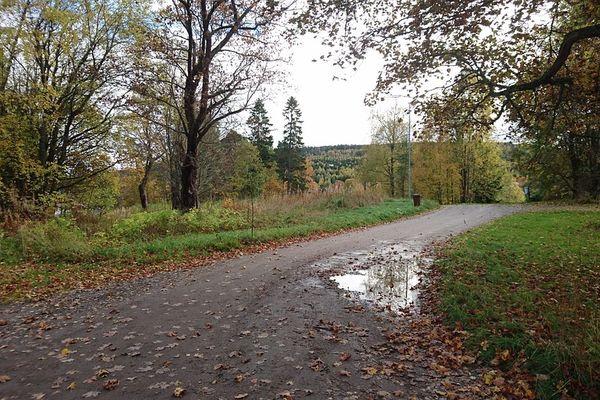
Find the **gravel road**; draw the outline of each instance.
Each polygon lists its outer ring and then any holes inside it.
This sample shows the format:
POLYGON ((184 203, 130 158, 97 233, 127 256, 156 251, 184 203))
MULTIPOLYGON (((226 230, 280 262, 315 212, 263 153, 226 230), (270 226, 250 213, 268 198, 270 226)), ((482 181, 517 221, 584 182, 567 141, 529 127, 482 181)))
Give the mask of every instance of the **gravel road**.
POLYGON ((516 206, 490 205, 459 205, 446 207, 423 215, 367 229, 228 260, 192 270, 166 273, 104 289, 74 292, 35 304, 13 304, 0 306, 0 319, 6 322, 0 329, 0 383, 0 399, 70 399, 93 398, 118 399, 168 399, 178 395, 191 399, 275 399, 279 398, 350 399, 397 397, 438 398, 443 379, 425 371, 427 359, 408 365, 404 374, 375 374, 369 368, 382 365, 384 356, 399 370, 393 355, 374 350, 385 340, 388 321, 379 310, 335 287, 320 268, 344 268, 344 264, 359 265, 370 254, 391 254, 407 243, 421 247, 518 210, 516 206))

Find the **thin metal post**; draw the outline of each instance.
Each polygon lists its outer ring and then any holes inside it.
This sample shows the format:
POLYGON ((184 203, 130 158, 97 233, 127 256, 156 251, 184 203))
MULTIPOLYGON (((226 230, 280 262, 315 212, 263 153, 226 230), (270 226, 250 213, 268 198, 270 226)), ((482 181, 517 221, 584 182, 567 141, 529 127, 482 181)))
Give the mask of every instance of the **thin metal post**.
POLYGON ((408 119, 408 164, 407 168, 408 182, 408 197, 410 198, 412 197, 412 193, 411 164, 411 155, 412 151, 411 144, 411 104, 409 101, 408 110, 408 114, 409 112, 408 119))
POLYGON ((410 96, 394 95, 390 97, 395 99, 400 98, 405 98, 409 99, 408 108, 408 135, 407 139, 408 147, 408 155, 407 159, 408 163, 407 167, 408 187, 408 197, 411 198, 412 196, 412 173, 411 158, 412 154, 411 137, 411 115, 412 111, 411 108, 413 100, 410 96))

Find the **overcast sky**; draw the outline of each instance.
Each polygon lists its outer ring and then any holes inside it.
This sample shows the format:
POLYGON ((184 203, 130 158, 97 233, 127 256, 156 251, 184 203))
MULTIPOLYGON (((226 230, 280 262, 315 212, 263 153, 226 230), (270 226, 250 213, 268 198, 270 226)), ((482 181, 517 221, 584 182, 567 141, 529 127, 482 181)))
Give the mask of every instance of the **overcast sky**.
POLYGON ((281 139, 284 121, 282 114, 286 99, 292 96, 297 97, 303 116, 303 135, 305 146, 316 146, 340 144, 370 144, 371 125, 369 119, 372 109, 364 104, 365 95, 374 87, 382 63, 378 55, 373 53, 360 64, 357 71, 345 70, 333 66, 331 61, 314 61, 328 50, 321 45, 319 40, 308 37, 303 37, 301 44, 291 49, 292 61, 289 65, 288 83, 283 87, 278 87, 264 99, 268 113, 273 124, 273 135, 276 143, 281 139), (333 80, 336 75, 345 77, 345 80, 333 80))

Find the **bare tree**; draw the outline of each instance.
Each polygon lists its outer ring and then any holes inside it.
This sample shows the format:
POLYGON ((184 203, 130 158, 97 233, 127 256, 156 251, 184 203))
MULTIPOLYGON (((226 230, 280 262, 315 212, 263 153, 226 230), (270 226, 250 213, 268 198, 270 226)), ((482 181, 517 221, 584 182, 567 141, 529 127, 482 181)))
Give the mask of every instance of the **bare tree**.
POLYGON ((172 4, 162 9, 156 23, 148 28, 146 42, 151 50, 150 55, 145 55, 149 68, 137 87, 139 92, 160 99, 171 107, 179 123, 175 124, 185 138, 184 151, 180 166, 181 192, 180 209, 187 210, 196 207, 198 202, 198 150, 202 139, 215 124, 245 110, 261 85, 273 76, 271 63, 275 60, 274 32, 273 26, 282 16, 285 9, 279 2, 251 0, 173 0, 172 4))
POLYGON ((404 181, 406 176, 403 172, 406 170, 401 167, 401 158, 406 155, 408 126, 403 120, 404 113, 396 107, 386 112, 374 114, 372 118, 374 124, 372 138, 372 144, 384 146, 387 148, 383 162, 383 172, 388 181, 391 197, 396 196, 398 185, 396 179, 398 176, 402 181, 402 193, 404 196, 404 181))

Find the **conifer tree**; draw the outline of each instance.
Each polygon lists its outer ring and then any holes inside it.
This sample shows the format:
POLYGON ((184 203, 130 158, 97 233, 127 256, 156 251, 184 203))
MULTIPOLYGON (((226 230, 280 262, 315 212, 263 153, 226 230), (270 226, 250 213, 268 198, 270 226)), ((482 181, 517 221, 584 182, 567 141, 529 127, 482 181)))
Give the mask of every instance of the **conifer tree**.
POLYGON ((303 154, 304 145, 302 139, 302 122, 301 118, 302 114, 297 101, 294 97, 290 97, 283 112, 286 122, 284 129, 284 139, 278 144, 277 151, 277 163, 280 177, 286 184, 288 193, 295 193, 300 192, 306 189, 305 163, 303 154))
POLYGON ((267 166, 275 161, 275 157, 273 147, 273 137, 271 133, 271 129, 272 125, 270 121, 262 99, 258 99, 255 104, 250 113, 250 116, 247 121, 247 124, 250 130, 250 141, 257 147, 263 164, 267 166))

